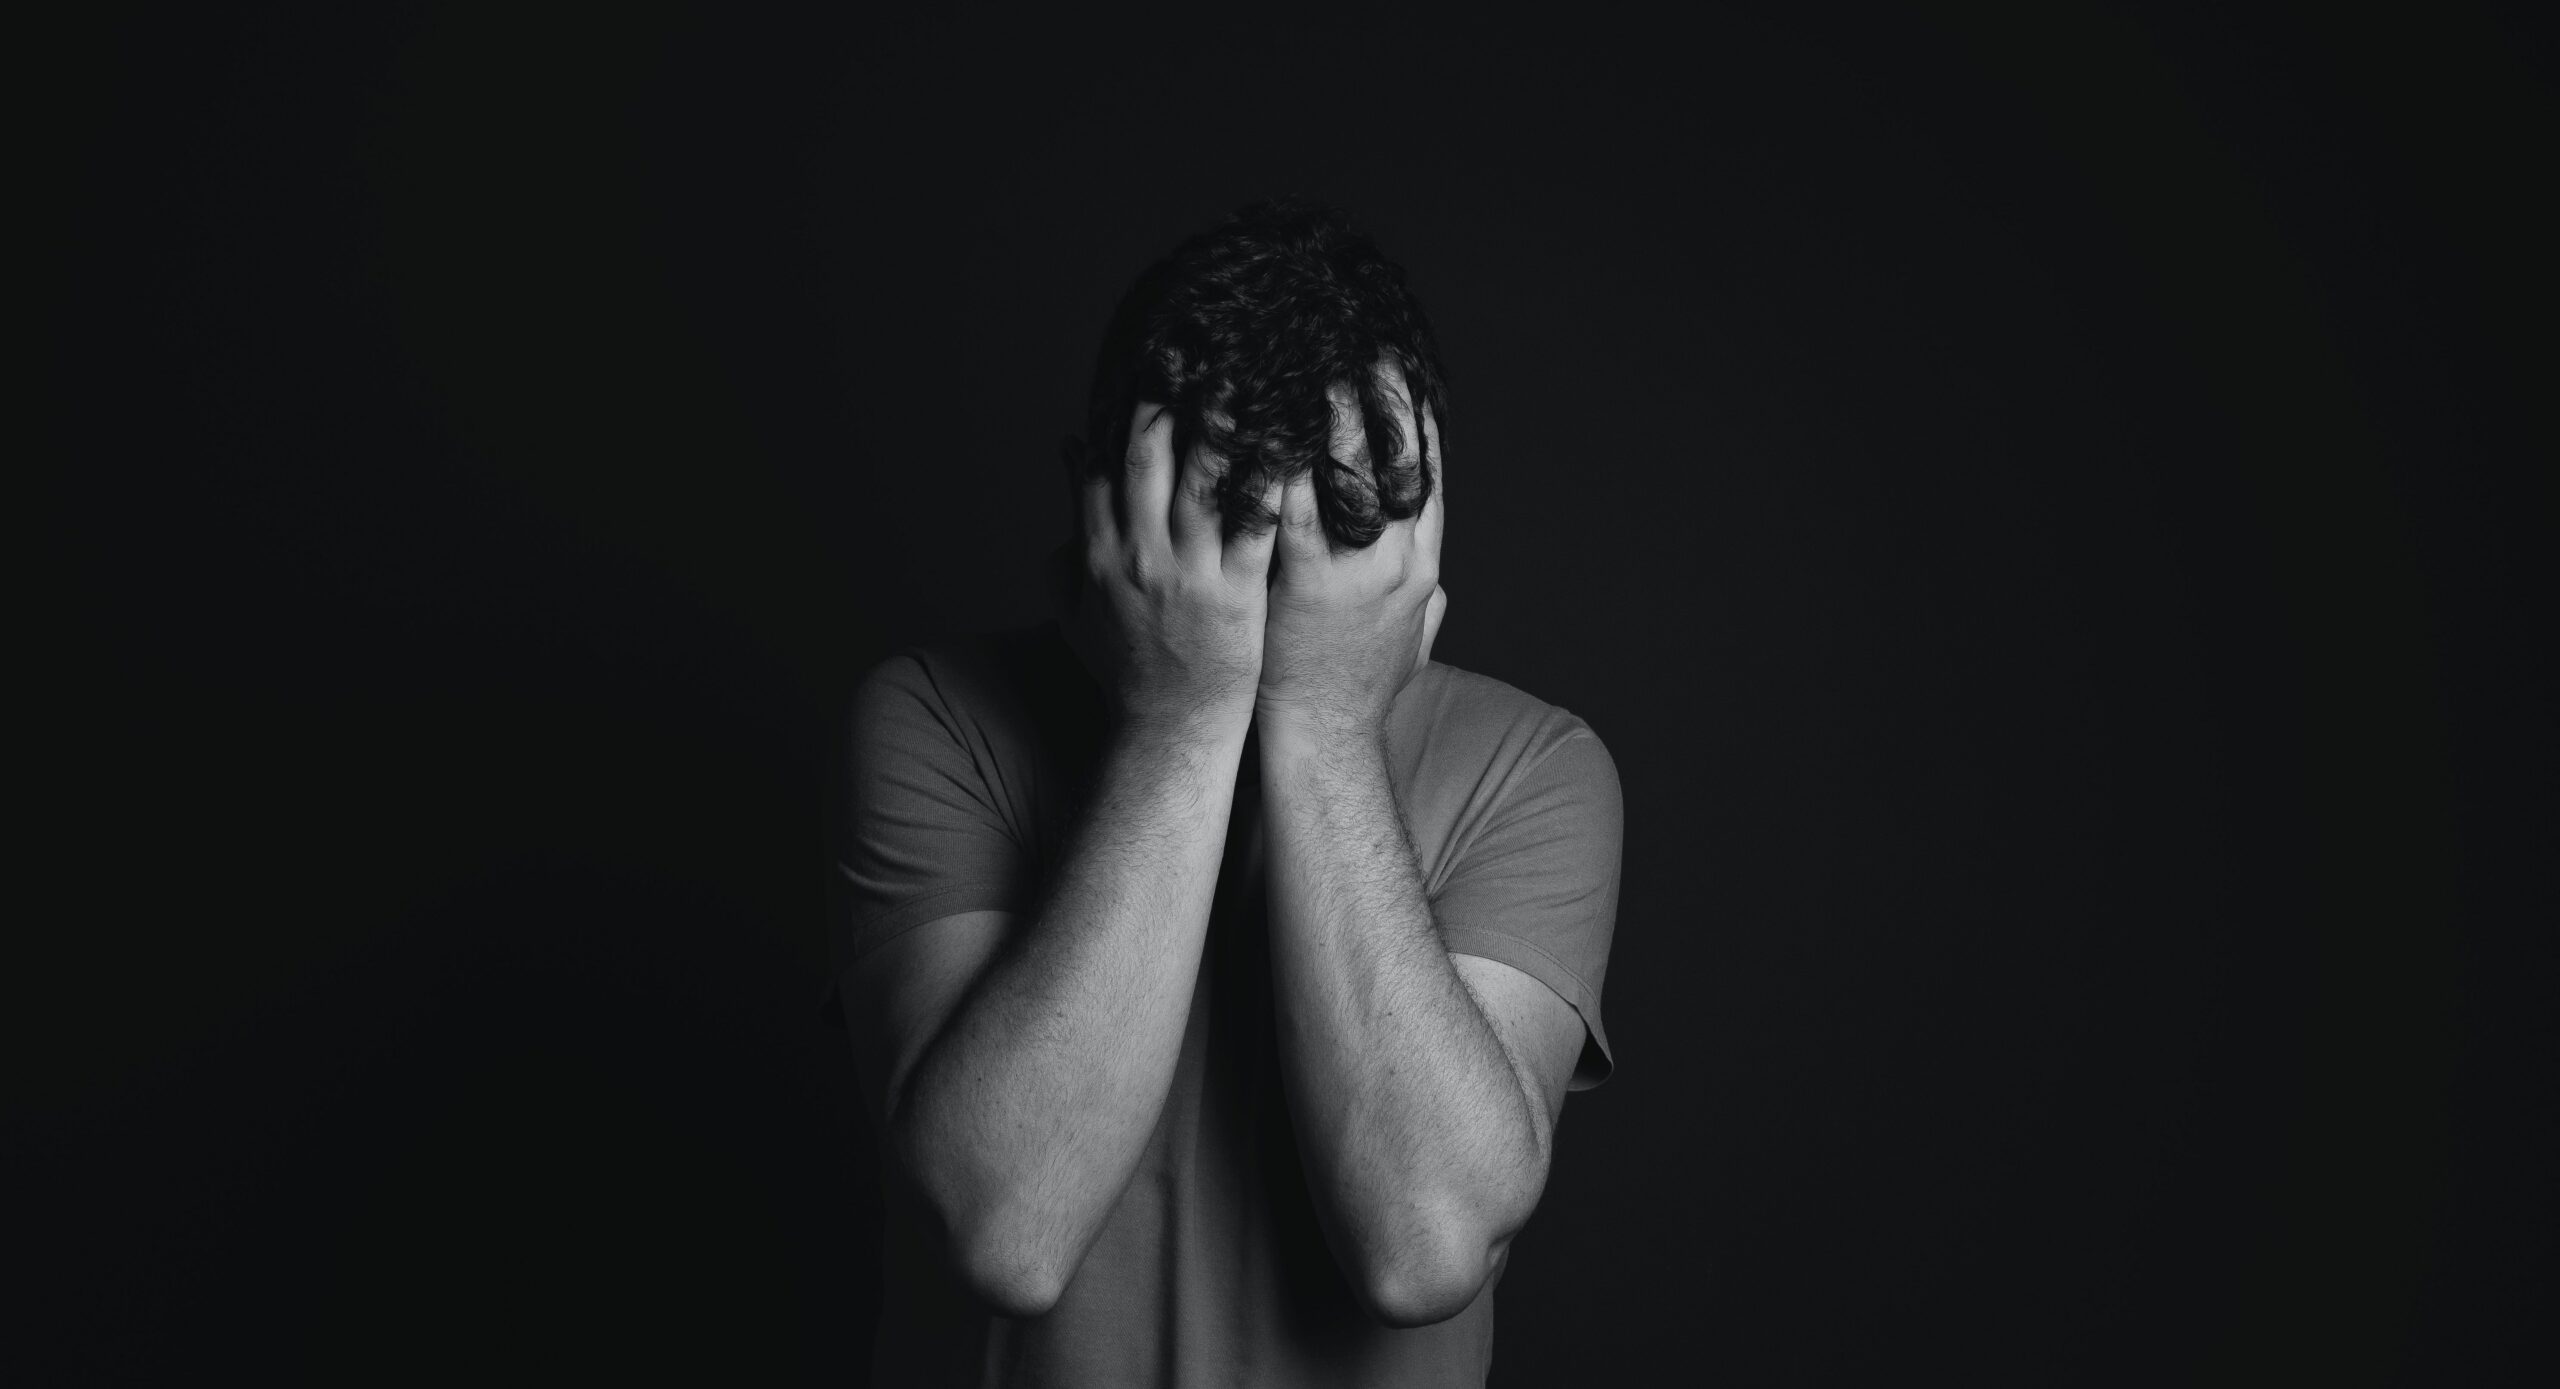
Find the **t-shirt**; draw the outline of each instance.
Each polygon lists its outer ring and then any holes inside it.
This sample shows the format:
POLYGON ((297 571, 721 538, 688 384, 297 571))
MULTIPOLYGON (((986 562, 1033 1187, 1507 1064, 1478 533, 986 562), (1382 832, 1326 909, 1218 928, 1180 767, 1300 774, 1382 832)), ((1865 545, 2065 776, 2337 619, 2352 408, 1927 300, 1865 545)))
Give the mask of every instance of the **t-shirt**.
MULTIPOLYGON (((1054 1307, 1040 1318, 1007 1318, 974 1301, 934 1246, 929 1222, 891 1179, 884 1211, 884 1304, 874 1354, 875 1383, 887 1386, 1035 1386, 1082 1389, 1212 1386, 1482 1386, 1491 1360, 1494 1287, 1455 1318, 1422 1328, 1386 1328, 1363 1313, 1319 1229, 1282 1086, 1264 905, 1258 756, 1248 742, 1181 1053, 1155 1130, 1128 1186, 1054 1307)), ((849 706, 847 811, 836 839, 840 903, 834 922, 836 980, 853 979, 884 941, 960 912, 1010 910, 1016 930, 1033 929, 1044 884, 1098 768, 1106 725, 1104 694, 1050 620, 1027 627, 897 651, 866 674, 849 706)), ((1623 809, 1615 765, 1584 720, 1498 680, 1433 661, 1393 701, 1385 737, 1392 782, 1446 948, 1503 962, 1538 978, 1578 1011, 1588 1032, 1571 1088, 1599 1086, 1614 1066, 1599 1007, 1618 894, 1623 809)))

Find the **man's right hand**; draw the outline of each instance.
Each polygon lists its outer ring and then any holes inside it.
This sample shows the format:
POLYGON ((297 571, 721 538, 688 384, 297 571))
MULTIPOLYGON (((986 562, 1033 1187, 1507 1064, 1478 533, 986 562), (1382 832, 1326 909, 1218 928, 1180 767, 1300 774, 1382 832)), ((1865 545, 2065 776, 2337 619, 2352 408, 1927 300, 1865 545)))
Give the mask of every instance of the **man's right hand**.
MULTIPOLYGON (((1084 588, 1065 626, 1068 641, 1112 697, 1115 714, 1125 722, 1155 724, 1250 718, 1263 654, 1267 580, 1277 527, 1225 540, 1214 496, 1213 458, 1202 449, 1179 461, 1171 450, 1172 416, 1165 406, 1141 400, 1134 409, 1123 467, 1098 469, 1081 481, 1084 588)), ((1276 484, 1267 500, 1276 516, 1281 490, 1276 484)))

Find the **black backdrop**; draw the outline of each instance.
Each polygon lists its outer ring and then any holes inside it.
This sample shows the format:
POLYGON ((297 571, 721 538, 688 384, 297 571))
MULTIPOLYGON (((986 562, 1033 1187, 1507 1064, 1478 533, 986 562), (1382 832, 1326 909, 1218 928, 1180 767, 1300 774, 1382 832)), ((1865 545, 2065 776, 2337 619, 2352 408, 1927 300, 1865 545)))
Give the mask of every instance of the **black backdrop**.
POLYGON ((1550 1189, 1504 1284, 1495 1383, 2517 1383, 2548 1363, 2553 1287, 2548 991, 2523 890, 2550 840, 2555 737, 2525 585, 2550 532, 2547 276, 2545 65, 2516 16, 2452 5, 2387 28, 2336 11, 2127 13, 2070 6, 1932 20, 1813 7, 1710 11, 1673 26, 1170 11, 1139 21, 629 10, 578 18, 361 7, 113 15, 22 54, 53 77, 32 124, 51 441, 40 456, 19 686, 35 695, 33 880, 13 934, 71 954, 14 972, 36 1072, 8 1102, 36 1344, 64 1358, 45 1381, 599 1379, 859 1383, 876 1291, 874 1166, 839 1037, 819 1025, 822 765, 834 703, 894 643, 1036 614, 1033 564, 1066 524, 1053 460, 1109 304, 1146 259, 1235 203, 1287 190, 1344 202, 1413 270, 1456 380, 1445 658, 1580 712, 1616 752, 1629 801, 1623 906, 1607 997, 1621 1070, 1568 1108, 1550 1189))

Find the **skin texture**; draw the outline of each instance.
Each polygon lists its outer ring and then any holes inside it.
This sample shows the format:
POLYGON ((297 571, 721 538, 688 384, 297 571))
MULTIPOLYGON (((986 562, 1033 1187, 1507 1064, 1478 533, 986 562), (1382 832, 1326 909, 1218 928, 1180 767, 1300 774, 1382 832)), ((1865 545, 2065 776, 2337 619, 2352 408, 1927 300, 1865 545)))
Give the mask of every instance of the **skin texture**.
MULTIPOLYGON (((1276 530, 1222 542, 1212 489, 1216 476, 1199 458, 1177 468, 1170 452, 1171 418, 1163 409, 1141 402, 1133 418, 1126 465, 1116 478, 1108 471, 1080 482, 1080 527, 1084 542, 1085 595, 1066 624, 1069 641, 1109 691, 1116 715, 1137 723, 1168 727, 1233 713, 1250 702, 1262 665, 1268 574, 1276 530)), ((1265 501, 1278 504, 1276 485, 1265 501)))
POLYGON ((1083 485, 1086 591, 1070 640, 1107 675, 1113 716, 1096 786, 1067 842, 1059 875, 1032 929, 1008 933, 995 912, 908 933, 855 978, 847 1012, 870 1006, 894 1031, 869 1043, 888 1058, 879 1087, 886 1150, 944 1226, 956 1270, 985 1303, 1011 1316, 1039 1315, 1053 1305, 1124 1189, 1162 1110, 1191 1003, 1256 684, 1270 536, 1224 548, 1201 490, 1177 488, 1168 418, 1145 412, 1134 422, 1126 469, 1083 485))
MULTIPOLYGON (((1367 549, 1335 554, 1316 520, 1311 485, 1288 488, 1275 555, 1256 708, 1266 822, 1271 945, 1283 1069, 1302 1155, 1329 1243, 1372 1316, 1393 1327, 1426 1325, 1463 1312, 1493 1275, 1544 1188, 1554 1127, 1582 1034, 1579 1018, 1545 986, 1493 961, 1456 961, 1441 944, 1389 776, 1384 730, 1391 699, 1409 676, 1408 654, 1433 634, 1446 487, 1437 488, 1419 518, 1392 526, 1367 549)), ((1349 430, 1337 448, 1357 448, 1357 415, 1346 403, 1336 416, 1349 430)), ((1425 420, 1437 461, 1437 421, 1425 420)))
POLYGON ((1386 772, 1381 731, 1393 695, 1425 665, 1446 601, 1436 585, 1441 502, 1360 553, 1332 556, 1304 487, 1274 490, 1280 528, 1222 544, 1203 459, 1172 459, 1169 421, 1143 401, 1134 412, 1125 467, 1077 482, 1084 593, 1061 627, 1108 694, 1112 719, 1097 787, 1068 838, 1059 876, 1035 921, 976 911, 905 933, 869 956, 846 982, 859 1073, 898 1173, 942 1221, 954 1266, 983 1302, 1010 1316, 1038 1316, 1055 1303, 1125 1188, 1161 1113, 1187 1018, 1248 728, 1259 726, 1280 1044, 1303 1156, 1328 1240, 1361 1303, 1386 1325, 1417 1326, 1462 1312, 1496 1269, 1543 1186, 1552 1132, 1584 1033, 1579 1017, 1545 985, 1504 964, 1448 954, 1440 944, 1386 772))

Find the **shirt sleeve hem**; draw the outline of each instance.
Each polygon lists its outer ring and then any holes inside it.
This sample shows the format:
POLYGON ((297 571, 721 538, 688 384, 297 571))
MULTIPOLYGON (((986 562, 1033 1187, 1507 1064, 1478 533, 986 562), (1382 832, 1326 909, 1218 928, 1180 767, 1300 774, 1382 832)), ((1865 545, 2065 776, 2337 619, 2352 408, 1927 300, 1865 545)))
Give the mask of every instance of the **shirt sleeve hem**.
POLYGON ((1450 953, 1471 955, 1505 964, 1539 979, 1575 1009, 1588 1031, 1587 1043, 1568 1085, 1569 1092, 1593 1089, 1604 1083, 1614 1071, 1614 1058, 1604 1027, 1598 994, 1579 974, 1539 946, 1513 935, 1475 927, 1456 927, 1442 930, 1443 945, 1450 953))
POLYGON ((843 939, 821 993, 820 1007, 827 1018, 841 1023, 838 1011, 842 977, 861 959, 910 931, 938 919, 975 911, 1021 911, 1025 909, 1017 893, 998 885, 981 883, 951 886, 905 902, 860 924, 843 939))

